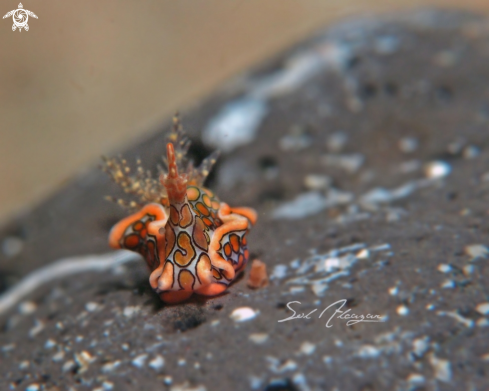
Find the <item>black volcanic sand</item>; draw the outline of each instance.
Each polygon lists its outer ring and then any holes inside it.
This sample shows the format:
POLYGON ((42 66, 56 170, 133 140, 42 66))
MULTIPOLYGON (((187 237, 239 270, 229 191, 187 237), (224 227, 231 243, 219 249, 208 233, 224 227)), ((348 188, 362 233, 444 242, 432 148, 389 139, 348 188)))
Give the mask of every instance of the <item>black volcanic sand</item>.
MULTIPOLYGON (((251 256, 263 260, 274 277, 267 288, 255 291, 246 287, 248 269, 223 295, 210 299, 197 297, 184 304, 168 306, 159 301, 148 285, 144 262, 132 262, 106 273, 83 273, 42 286, 0 318, 0 390, 366 390, 489 390, 489 313, 489 260, 484 246, 489 243, 489 21, 472 15, 438 11, 422 11, 399 17, 344 22, 235 81, 192 110, 184 110, 183 122, 195 144, 190 153, 198 160, 213 149, 204 145, 198 133, 229 101, 239 99, 266 79, 298 65, 287 60, 299 53, 324 59, 316 71, 291 88, 278 90, 267 98, 268 110, 252 142, 222 156, 209 185, 225 203, 255 207, 260 219, 249 235, 251 256), (325 327, 333 309, 318 319, 321 310, 340 299, 347 299, 344 309, 358 315, 379 314, 386 322, 346 325, 346 320, 335 318, 325 327), (297 213, 294 219, 271 218, 276 209, 306 193, 306 201, 281 211, 297 213), (296 309, 306 313, 318 308, 309 318, 278 322, 292 314, 285 305, 294 300, 296 309), (251 307, 257 316, 239 323, 229 316, 238 307, 251 307), (310 174, 329 176, 330 183, 310 174)), ((107 232, 125 213, 116 205, 106 202, 103 196, 121 194, 105 175, 95 168, 68 185, 39 207, 5 226, 0 233, 3 249, 0 261, 0 289, 5 290, 31 271, 64 257, 107 253, 107 232)), ((161 131, 169 129, 169 122, 150 138, 123 153, 131 163, 141 156, 146 167, 155 167, 165 147, 161 131)))

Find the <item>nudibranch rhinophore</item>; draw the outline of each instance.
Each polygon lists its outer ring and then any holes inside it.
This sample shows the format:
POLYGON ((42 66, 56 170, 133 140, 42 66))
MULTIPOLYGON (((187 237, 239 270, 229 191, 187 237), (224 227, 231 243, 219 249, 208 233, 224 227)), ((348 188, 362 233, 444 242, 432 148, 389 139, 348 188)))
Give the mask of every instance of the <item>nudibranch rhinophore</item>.
POLYGON ((208 189, 203 184, 217 158, 216 153, 203 160, 199 168, 194 168, 191 162, 186 164, 186 155, 190 143, 185 136, 177 115, 167 142, 166 170, 159 167, 160 174, 159 180, 143 169, 139 160, 136 174, 132 175, 126 160, 121 158, 105 159, 104 171, 129 194, 137 196, 140 202, 117 200, 119 204, 132 210, 133 214, 123 219, 112 228, 109 235, 109 243, 113 248, 126 249, 140 253, 144 257, 151 272, 149 280, 151 286, 164 302, 175 303, 188 299, 194 292, 201 295, 214 296, 224 292, 240 271, 244 269, 249 257, 246 234, 257 219, 256 213, 253 209, 245 207, 232 207, 221 201, 208 189))

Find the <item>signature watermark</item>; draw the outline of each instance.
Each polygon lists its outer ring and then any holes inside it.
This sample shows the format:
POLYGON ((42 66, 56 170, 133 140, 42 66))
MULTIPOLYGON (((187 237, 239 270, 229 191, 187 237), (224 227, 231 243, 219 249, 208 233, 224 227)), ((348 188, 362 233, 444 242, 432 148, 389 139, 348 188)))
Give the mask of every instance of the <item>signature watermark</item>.
POLYGON ((30 16, 34 18, 38 19, 38 16, 31 11, 24 9, 22 3, 19 3, 18 8, 9 12, 3 16, 3 19, 12 16, 13 22, 12 31, 16 31, 17 28, 21 33, 23 27, 25 31, 29 30, 28 20, 30 16))
MULTIPOLYGON (((341 299, 331 304, 327 307, 319 314, 318 318, 322 318, 325 314, 325 318, 330 315, 325 325, 328 328, 334 327, 333 326, 332 322, 334 318, 346 321, 346 326, 351 326, 358 323, 368 322, 372 323, 385 322, 388 317, 382 317, 379 315, 366 314, 368 315, 359 315, 352 313, 350 309, 343 310, 343 307, 347 304, 347 299, 341 299), (336 308, 337 304, 340 306, 336 308)), ((305 312, 298 313, 291 305, 301 305, 301 302, 297 301, 290 301, 286 306, 292 313, 292 315, 284 319, 278 320, 278 322, 284 322, 296 319, 312 319, 311 315, 317 312, 319 308, 316 308, 306 314, 305 312)))

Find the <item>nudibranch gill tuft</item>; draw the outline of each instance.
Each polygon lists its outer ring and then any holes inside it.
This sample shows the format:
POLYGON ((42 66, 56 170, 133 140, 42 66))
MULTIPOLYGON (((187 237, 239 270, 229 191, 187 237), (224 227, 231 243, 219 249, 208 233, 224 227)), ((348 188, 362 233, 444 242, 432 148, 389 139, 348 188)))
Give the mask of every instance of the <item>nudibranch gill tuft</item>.
POLYGON ((180 124, 179 117, 175 116, 172 130, 168 137, 167 150, 167 158, 162 158, 168 170, 159 167, 160 174, 159 180, 153 177, 149 171, 144 170, 138 160, 136 173, 133 174, 125 159, 121 158, 104 159, 104 170, 127 193, 135 196, 139 200, 127 202, 121 199, 116 201, 133 213, 116 224, 109 233, 109 244, 114 248, 122 248, 137 252, 143 255, 151 272, 149 280, 151 286, 164 302, 175 303, 188 299, 194 292, 201 295, 212 296, 223 293, 239 272, 244 269, 249 257, 246 236, 251 226, 255 224, 257 216, 253 209, 244 207, 232 207, 221 201, 208 189, 203 184, 217 158, 215 153, 205 159, 199 167, 195 169, 191 162, 186 165, 189 143, 180 124))

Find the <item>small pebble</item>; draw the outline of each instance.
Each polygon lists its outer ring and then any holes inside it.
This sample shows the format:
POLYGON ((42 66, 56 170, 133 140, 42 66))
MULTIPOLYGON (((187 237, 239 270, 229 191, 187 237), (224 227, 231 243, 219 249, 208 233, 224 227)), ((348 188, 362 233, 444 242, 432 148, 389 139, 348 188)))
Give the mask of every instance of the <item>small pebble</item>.
POLYGON ((29 385, 26 389, 26 391, 36 391, 40 390, 40 385, 36 383, 29 385))
POLYGON ((476 311, 483 315, 489 315, 489 302, 485 302, 485 303, 478 304, 476 307, 476 311))
POLYGON ((396 296, 398 294, 399 290, 397 286, 393 287, 392 287, 388 289, 388 291, 391 296, 396 296))
POLYGON ((160 355, 157 355, 154 359, 150 361, 148 365, 153 369, 156 371, 157 371, 161 370, 164 366, 165 362, 164 358, 160 355))
POLYGON ((418 358, 422 358, 429 348, 429 344, 430 340, 428 336, 423 337, 415 339, 413 342, 413 351, 414 355, 418 358))
POLYGON ((463 268, 463 272, 465 276, 468 276, 472 274, 474 270, 474 266, 472 265, 465 265, 463 268))
POLYGON ((479 244, 473 244, 465 247, 465 253, 470 256, 473 260, 477 258, 487 258, 489 254, 489 250, 485 245, 479 244))
POLYGON ((452 376, 451 369, 451 365, 449 361, 447 360, 442 359, 438 358, 433 354, 431 354, 429 358, 431 364, 435 373, 435 377, 439 380, 444 382, 448 382, 450 381, 452 376))
POLYGON ((54 362, 58 362, 62 361, 65 355, 64 351, 61 350, 55 354, 52 358, 53 363, 54 362))
POLYGON ((427 177, 432 179, 445 177, 445 176, 449 175, 451 171, 451 167, 448 163, 441 161, 436 161, 428 163, 425 167, 425 174, 427 177))
POLYGON ((446 280, 441 284, 441 288, 448 289, 456 288, 455 287, 456 285, 454 281, 452 280, 446 280))
POLYGON ((258 312, 249 307, 240 307, 238 308, 234 309, 230 316, 235 322, 242 322, 251 320, 255 318, 258 314, 258 312))
POLYGON ((122 361, 113 361, 115 362, 111 362, 105 363, 102 367, 102 372, 104 373, 108 373, 113 372, 116 368, 120 366, 121 362, 122 361))
POLYGON ((97 303, 93 302, 89 302, 85 304, 85 309, 90 312, 93 312, 97 310, 99 306, 97 303))
POLYGON ((480 319, 476 322, 476 325, 479 327, 488 327, 489 325, 489 319, 483 318, 482 318, 480 319))
POLYGON ((414 384, 422 384, 425 382, 425 378, 421 375, 420 374, 412 373, 406 378, 407 382, 414 384))
POLYGON ((142 354, 140 355, 139 355, 135 358, 132 361, 132 365, 136 366, 136 367, 140 368, 144 367, 146 359, 147 359, 148 355, 146 354, 142 354))
POLYGON ((52 339, 48 339, 45 344, 44 346, 46 349, 50 349, 56 346, 57 345, 55 341, 52 339))
POLYGON ((249 335, 249 340, 254 343, 259 345, 263 344, 269 339, 269 335, 265 333, 254 333, 249 335))
POLYGON ((397 307, 397 313, 402 316, 407 316, 409 313, 409 309, 408 307, 404 305, 401 305, 397 307))
POLYGON ((129 307, 125 307, 123 311, 124 316, 128 317, 129 318, 135 315, 139 312, 141 308, 138 306, 127 306, 129 307))
POLYGON ((75 362, 72 360, 68 360, 70 361, 65 362, 62 367, 62 371, 64 372, 68 372, 75 368, 76 366, 75 362))
POLYGON ((300 352, 301 353, 305 355, 309 355, 313 354, 316 349, 316 345, 307 341, 302 343, 299 350, 300 352))
POLYGON ((452 267, 450 265, 446 264, 440 264, 438 267, 438 271, 439 271, 443 273, 450 273, 448 272, 452 271, 452 267))

